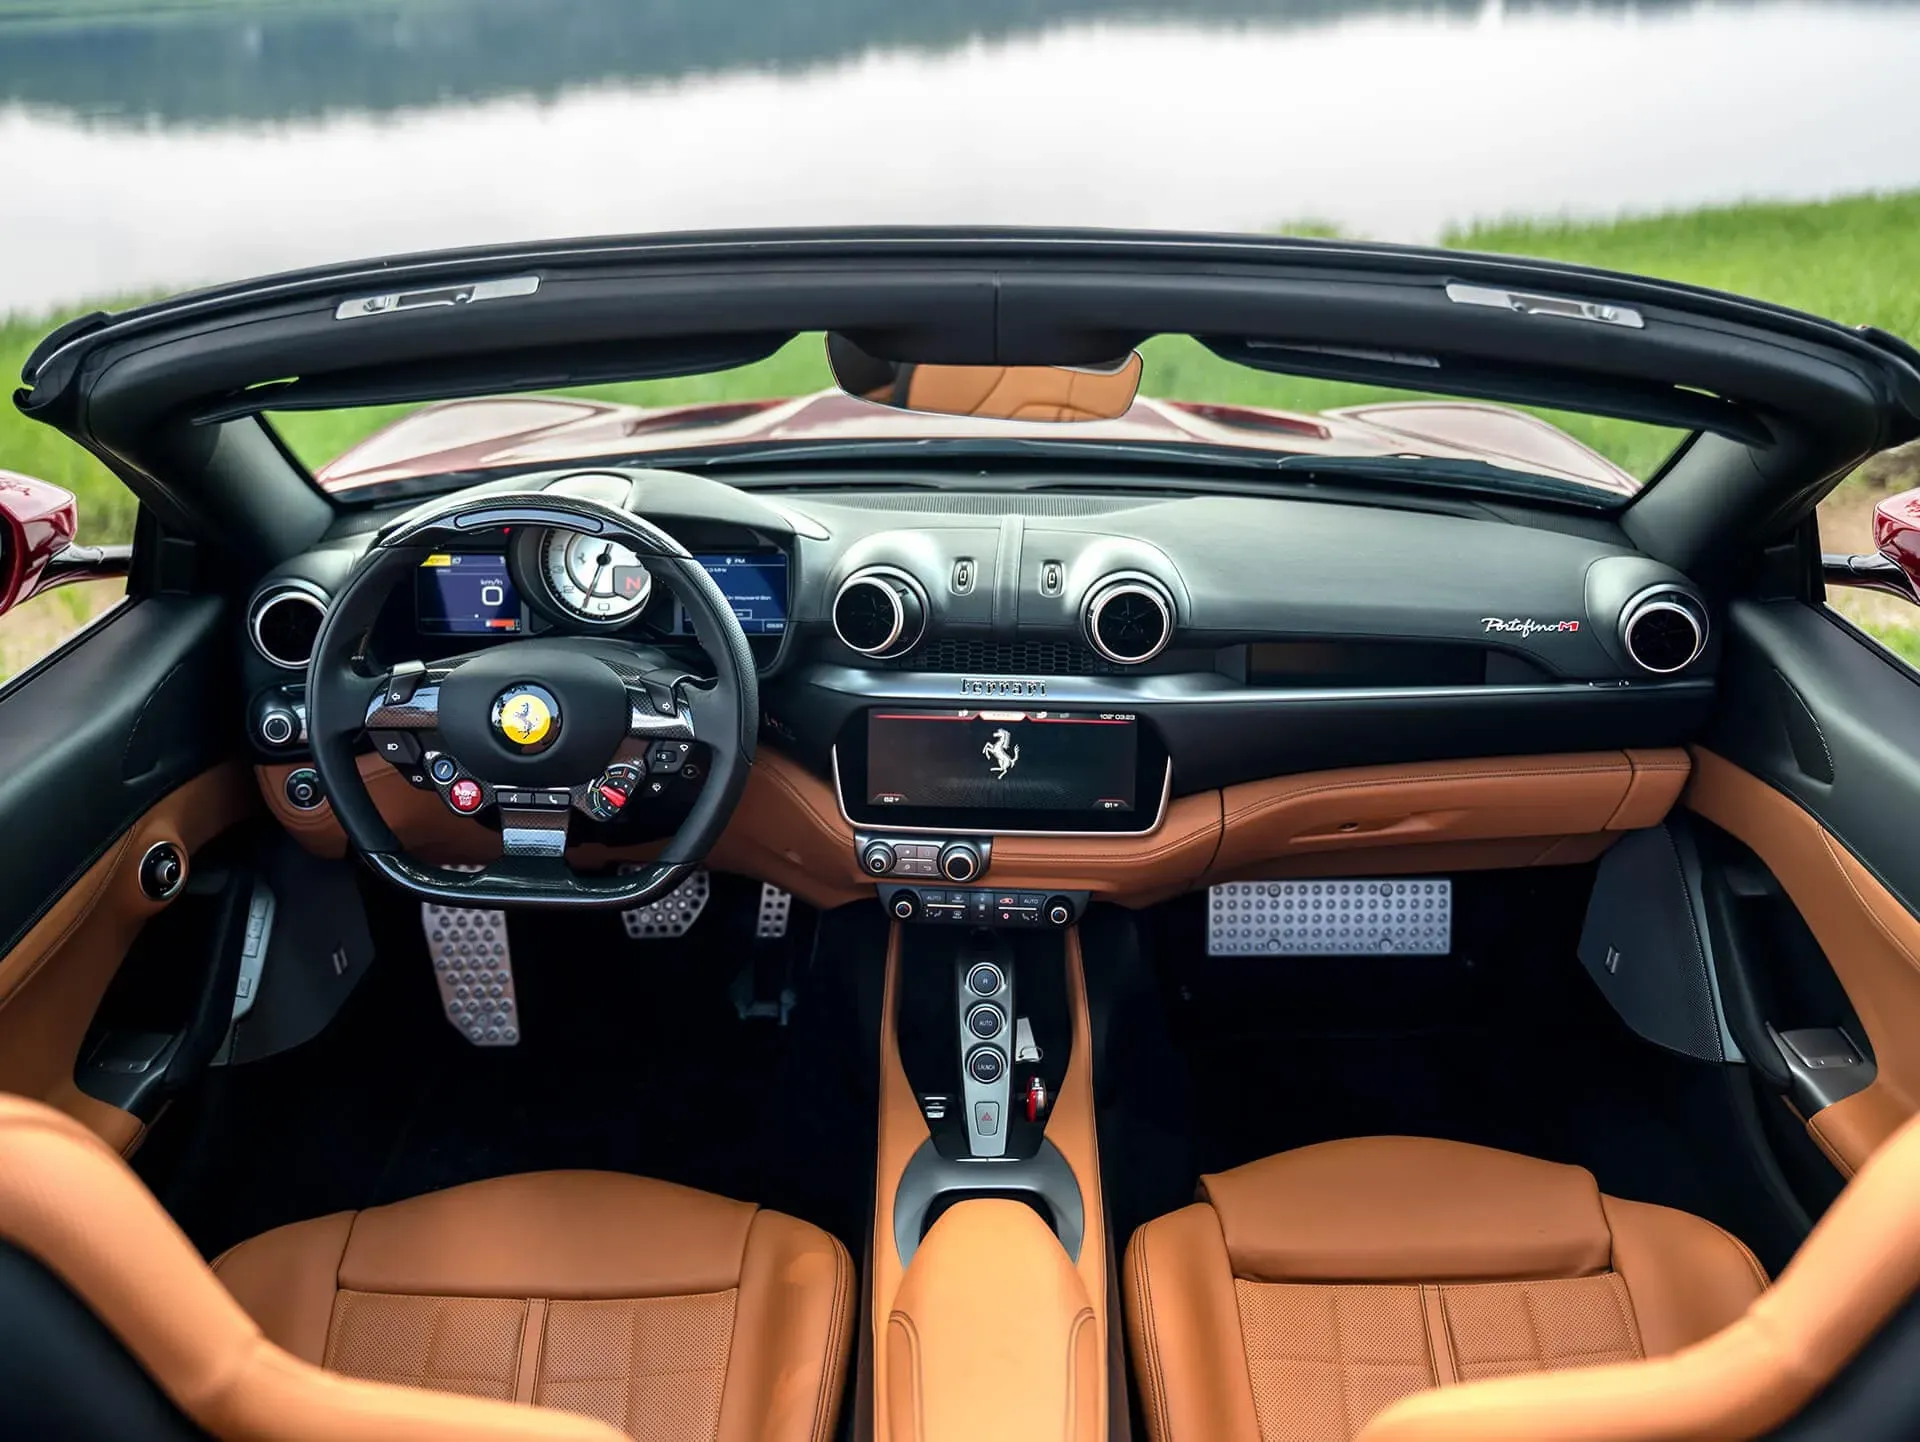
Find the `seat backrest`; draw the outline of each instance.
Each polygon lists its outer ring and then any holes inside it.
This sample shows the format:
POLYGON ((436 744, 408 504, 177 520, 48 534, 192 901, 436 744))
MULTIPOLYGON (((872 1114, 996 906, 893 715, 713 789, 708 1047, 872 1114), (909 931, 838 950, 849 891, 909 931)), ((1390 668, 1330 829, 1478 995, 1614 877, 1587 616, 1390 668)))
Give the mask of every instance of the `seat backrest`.
POLYGON ((1618 1442, 1767 1436, 1804 1411, 1897 1316, 1904 1319, 1920 1286, 1920 1117, 1906 1124, 1868 1160, 1807 1239, 1779 1279, 1734 1322, 1692 1346, 1649 1360, 1484 1381, 1417 1393, 1384 1410, 1361 1432, 1359 1442, 1534 1442, 1544 1438, 1618 1442))
POLYGON ((27 1435, 63 1436, 84 1442, 137 1436, 165 1441, 209 1437, 225 1442, 451 1442, 620 1442, 620 1434, 594 1419, 572 1413, 348 1379, 296 1358, 267 1340, 124 1161, 79 1123, 39 1103, 0 1093, 0 1314, 39 1330, 45 1356, 59 1355, 71 1366, 11 1369, 4 1388, 9 1423, 38 1419, 27 1435), (84 1375, 92 1395, 77 1390, 84 1375))

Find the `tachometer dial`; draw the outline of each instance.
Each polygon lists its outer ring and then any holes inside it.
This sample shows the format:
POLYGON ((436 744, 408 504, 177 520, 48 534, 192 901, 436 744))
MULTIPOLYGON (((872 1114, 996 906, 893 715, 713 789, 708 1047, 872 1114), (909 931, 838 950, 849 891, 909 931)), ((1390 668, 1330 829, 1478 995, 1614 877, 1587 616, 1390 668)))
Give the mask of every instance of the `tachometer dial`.
POLYGON ((597 536, 561 530, 549 531, 542 544, 541 568, 555 602, 580 619, 599 624, 617 623, 638 614, 651 595, 651 575, 630 548, 597 536))

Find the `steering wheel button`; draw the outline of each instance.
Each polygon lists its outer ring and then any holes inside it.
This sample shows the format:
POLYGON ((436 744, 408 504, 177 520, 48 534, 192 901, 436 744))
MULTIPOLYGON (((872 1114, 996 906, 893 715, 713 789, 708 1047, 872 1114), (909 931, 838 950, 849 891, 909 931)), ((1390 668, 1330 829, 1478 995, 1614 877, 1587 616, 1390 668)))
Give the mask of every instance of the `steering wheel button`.
POLYGON ((451 783, 458 774, 458 767, 451 757, 439 756, 433 760, 430 771, 434 780, 443 784, 451 783))
POLYGON ((448 801, 454 810, 462 814, 471 814, 480 809, 484 800, 484 793, 479 783, 470 779, 462 779, 455 782, 448 788, 447 795, 448 801))

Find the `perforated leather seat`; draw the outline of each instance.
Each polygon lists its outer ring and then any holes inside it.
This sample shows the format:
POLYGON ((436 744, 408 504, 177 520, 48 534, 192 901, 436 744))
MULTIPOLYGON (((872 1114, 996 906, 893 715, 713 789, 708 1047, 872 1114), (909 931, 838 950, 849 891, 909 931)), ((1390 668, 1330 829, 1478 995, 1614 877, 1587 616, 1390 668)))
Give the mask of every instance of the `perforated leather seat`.
POLYGON ((821 1230, 789 1217, 667 1183, 603 1172, 548 1172, 484 1181, 357 1213, 345 1212, 280 1228, 235 1247, 215 1262, 214 1271, 271 1340, 295 1355, 346 1376, 582 1412, 640 1439, 824 1439, 832 1430, 851 1321, 852 1269, 844 1247, 821 1230))
POLYGON ((366 1211, 338 1213, 274 1230, 231 1249, 210 1269, 123 1161, 78 1123, 37 1103, 0 1094, 0 1313, 36 1319, 31 1336, 14 1329, 7 1384, 9 1416, 38 1418, 34 1435, 187 1437, 282 1442, 618 1442, 620 1435, 670 1442, 822 1442, 834 1432, 851 1337, 854 1274, 846 1249, 823 1231, 790 1217, 661 1182, 599 1172, 548 1172, 485 1181, 366 1211))
POLYGON ((1129 1334, 1149 1431, 1157 1442, 1278 1442, 1356 1438, 1373 1417, 1403 1396, 1461 1382, 1660 1356, 1705 1338, 1738 1319, 1766 1286, 1766 1274, 1738 1239, 1690 1214, 1601 1195, 1587 1171, 1494 1150, 1435 1140, 1390 1137, 1339 1141, 1286 1153, 1202 1180, 1200 1202, 1142 1227, 1128 1249, 1125 1284, 1129 1334))

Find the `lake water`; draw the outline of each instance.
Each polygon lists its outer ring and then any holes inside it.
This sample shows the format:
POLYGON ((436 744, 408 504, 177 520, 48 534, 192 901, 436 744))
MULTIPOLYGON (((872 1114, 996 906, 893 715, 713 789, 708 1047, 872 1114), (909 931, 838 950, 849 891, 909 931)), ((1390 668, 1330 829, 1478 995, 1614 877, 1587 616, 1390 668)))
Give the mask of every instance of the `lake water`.
POLYGON ((659 7, 567 0, 524 6, 487 0, 394 0, 312 20, 233 11, 192 25, 0 29, 0 314, 380 253, 511 239, 718 226, 981 222, 1252 230, 1311 220, 1377 239, 1433 240, 1448 226, 1504 215, 1597 217, 1721 202, 1920 187, 1920 3, 1398 4, 1316 0, 1281 8, 1238 0, 1151 5, 980 0, 964 7, 855 0, 782 7, 769 0, 659 7))

